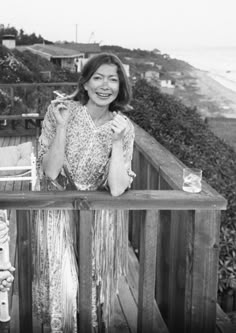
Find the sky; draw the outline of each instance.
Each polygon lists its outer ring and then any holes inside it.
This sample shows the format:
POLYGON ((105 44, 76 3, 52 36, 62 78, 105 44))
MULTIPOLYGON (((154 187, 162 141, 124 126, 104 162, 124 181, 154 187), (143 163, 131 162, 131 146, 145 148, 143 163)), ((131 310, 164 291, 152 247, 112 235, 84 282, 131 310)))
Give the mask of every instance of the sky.
POLYGON ((23 29, 26 34, 34 33, 52 41, 75 41, 84 43, 91 42, 97 42, 103 45, 117 45, 131 49, 136 48, 151 50, 156 48, 164 52, 180 48, 192 48, 200 46, 236 46, 236 37, 235 0, 113 0, 40 0, 36 1, 32 0, 12 0, 8 2, 2 0, 0 10, 0 24, 13 26, 18 30, 23 29))

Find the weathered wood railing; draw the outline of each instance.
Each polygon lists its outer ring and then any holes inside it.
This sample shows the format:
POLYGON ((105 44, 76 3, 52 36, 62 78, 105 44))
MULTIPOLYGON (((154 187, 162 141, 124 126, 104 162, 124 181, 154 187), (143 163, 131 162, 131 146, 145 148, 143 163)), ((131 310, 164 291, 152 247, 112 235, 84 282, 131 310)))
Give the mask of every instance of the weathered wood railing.
MULTIPOLYGON (((225 201, 220 197, 212 197, 204 193, 190 195, 181 191, 175 190, 171 191, 167 190, 133 190, 116 199, 104 192, 61 192, 53 193, 31 192, 6 192, 0 194, 0 209, 17 209, 19 274, 20 322, 20 332, 32 332, 32 299, 31 288, 32 284, 31 255, 31 241, 29 236, 31 232, 31 224, 30 211, 37 209, 73 209, 80 210, 80 235, 79 248, 80 258, 79 262, 80 270, 80 300, 79 304, 80 316, 80 332, 91 332, 91 288, 92 284, 91 275, 92 264, 91 249, 91 228, 94 210, 103 209, 146 210, 145 218, 141 221, 140 256, 138 314, 138 332, 154 332, 153 327, 154 303, 156 274, 161 268, 161 264, 156 270, 156 256, 157 240, 162 238, 158 231, 161 223, 165 223, 161 216, 161 211, 172 210, 177 214, 187 210, 200 211, 207 217, 216 210, 225 209, 225 201)), ((193 267, 189 271, 188 283, 192 282, 191 294, 188 286, 184 286, 185 279, 183 271, 177 272, 177 279, 183 279, 182 288, 183 296, 178 288, 177 292, 181 298, 180 309, 175 308, 179 315, 178 320, 184 319, 178 326, 183 326, 188 322, 192 327, 181 332, 196 332, 200 323, 202 332, 214 332, 215 325, 216 285, 216 275, 212 274, 218 269, 205 267, 206 261, 201 255, 204 249, 196 247, 194 255, 195 260, 191 263, 193 267), (210 283, 215 286, 207 291, 201 289, 203 277, 199 276, 194 264, 198 264, 198 271, 209 270, 212 275, 208 274, 210 281, 206 281, 205 289, 210 283), (186 304, 182 304, 183 299, 188 300, 191 305, 206 303, 205 309, 197 308, 191 308, 192 315, 185 310, 186 304), (202 327, 202 318, 208 323, 207 327, 202 327), (203 316, 199 323, 195 320, 199 318, 199 313, 203 316), (209 299, 201 299, 207 292, 209 299), (185 289, 188 289, 189 294, 185 295, 185 289)), ((203 230, 204 244, 208 243, 207 250, 209 257, 209 252, 217 252, 217 240, 204 233, 206 228, 202 226, 203 230)), ((167 285, 172 284, 176 276, 174 262, 167 285)), ((189 230, 197 226, 200 221, 194 222, 191 215, 189 230)), ((176 252, 184 252, 186 243, 182 242, 183 249, 176 248, 176 252)), ((169 300, 173 299, 178 303, 176 296, 170 295, 169 300)), ((185 222, 176 220, 176 227, 185 222)), ((194 246, 194 239, 190 240, 188 244, 194 246)), ((183 270, 184 263, 180 263, 179 269, 183 270)), ((173 285, 171 285, 172 294, 176 292, 173 285)), ((181 253, 177 261, 183 260, 181 253)), ((176 327, 169 330, 176 333, 176 327)), ((207 227, 212 222, 207 220, 207 227)), ((172 247, 177 243, 174 239, 172 247)), ((175 255, 172 261, 177 260, 175 255)), ((217 257, 216 253, 212 256, 217 257)))
MULTIPOLYGON (((90 314, 91 300, 91 251, 89 247, 91 238, 90 227, 94 210, 109 208, 129 210, 129 235, 130 241, 138 255, 140 264, 139 275, 138 328, 139 332, 152 332, 154 326, 152 318, 156 310, 153 301, 154 297, 167 326, 170 332, 196 333, 195 332, 211 333, 215 332, 217 294, 217 274, 219 249, 220 211, 226 208, 226 200, 203 181, 201 194, 190 194, 182 191, 182 175, 184 165, 154 139, 135 124, 136 135, 133 162, 133 169, 137 175, 133 184, 133 189, 118 198, 112 198, 108 193, 100 192, 69 192, 57 193, 27 192, 9 192, 0 193, 0 208, 17 209, 18 220, 19 260, 19 276, 24 277, 19 284, 20 296, 20 321, 21 331, 30 332, 32 324, 31 301, 30 239, 27 235, 31 229, 30 216, 30 211, 36 209, 62 208, 66 209, 73 204, 73 208, 80 210, 81 219, 80 246, 81 259, 80 264, 81 273, 80 278, 80 332, 90 332, 91 328, 90 314)), ((165 332, 160 320, 158 330, 165 332)))
MULTIPOLYGON (((156 286, 156 301, 166 322, 170 332, 214 332, 215 328, 217 293, 217 281, 220 223, 220 209, 226 208, 226 201, 203 180, 202 190, 198 198, 189 194, 183 209, 178 210, 167 200, 170 206, 161 210, 158 225, 156 286), (208 209, 203 209, 199 206, 201 198, 223 199, 224 205, 220 208, 217 204, 209 204, 208 209), (195 208, 188 207, 188 203, 193 198, 195 203, 195 208)), ((182 189, 183 164, 146 132, 136 125, 136 134, 133 167, 137 175, 133 189, 159 189, 163 195, 167 189, 171 199, 171 192, 182 189)), ((139 244, 136 230, 142 215, 134 212, 135 220, 132 224, 130 232, 132 242, 137 249, 139 244)))

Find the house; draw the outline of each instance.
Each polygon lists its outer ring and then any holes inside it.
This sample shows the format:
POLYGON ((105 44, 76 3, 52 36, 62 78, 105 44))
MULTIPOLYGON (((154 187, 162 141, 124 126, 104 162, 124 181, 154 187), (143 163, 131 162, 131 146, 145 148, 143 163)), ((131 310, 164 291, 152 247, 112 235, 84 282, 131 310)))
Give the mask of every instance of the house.
POLYGON ((2 38, 2 45, 8 48, 9 49, 14 49, 16 46, 16 36, 14 35, 9 34, 7 35, 3 35, 2 38))
POLYGON ((182 75, 183 74, 179 71, 169 71, 169 74, 173 77, 181 77, 182 75))
POLYGON ((160 75, 160 73, 156 71, 152 70, 149 70, 144 73, 144 78, 147 82, 155 85, 158 84, 160 75))
POLYGON ((167 54, 163 54, 163 58, 167 60, 171 59, 169 58, 171 57, 167 54))
POLYGON ((172 77, 167 73, 162 73, 159 79, 160 88, 161 92, 165 93, 172 94, 174 93, 175 85, 172 77))
POLYGON ((72 72, 80 72, 82 67, 88 58, 89 59, 92 55, 101 53, 101 50, 99 44, 93 43, 94 44, 70 43, 61 44, 52 44, 48 45, 44 44, 36 44, 28 46, 20 47, 16 47, 20 50, 28 50, 45 58, 55 64, 59 66, 60 68, 69 70, 72 72))
POLYGON ((144 64, 146 65, 153 66, 151 67, 155 66, 155 62, 153 61, 145 61, 144 64))

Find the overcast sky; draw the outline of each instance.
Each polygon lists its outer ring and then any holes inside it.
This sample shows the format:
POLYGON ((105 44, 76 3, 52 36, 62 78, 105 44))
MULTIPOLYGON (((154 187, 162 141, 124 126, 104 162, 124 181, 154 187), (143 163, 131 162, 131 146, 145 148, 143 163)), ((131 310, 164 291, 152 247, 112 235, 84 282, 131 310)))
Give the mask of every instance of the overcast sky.
POLYGON ((34 32, 53 42, 60 40, 76 41, 76 25, 77 27, 77 42, 101 42, 101 44, 116 45, 131 48, 138 48, 150 50, 156 48, 167 52, 171 49, 184 47, 226 45, 236 46, 236 20, 235 16, 236 0, 114 0, 35 0, 13 0, 9 1, 1 1, 0 14, 0 24, 13 26, 18 30, 22 29, 29 34, 34 32))

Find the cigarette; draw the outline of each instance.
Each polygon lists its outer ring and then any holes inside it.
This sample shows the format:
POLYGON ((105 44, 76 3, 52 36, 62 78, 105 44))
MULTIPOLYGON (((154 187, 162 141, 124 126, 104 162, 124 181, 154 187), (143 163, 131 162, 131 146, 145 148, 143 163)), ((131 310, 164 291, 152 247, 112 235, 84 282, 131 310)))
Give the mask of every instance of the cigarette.
POLYGON ((58 97, 63 98, 65 96, 57 91, 53 91, 53 93, 57 95, 58 97))

